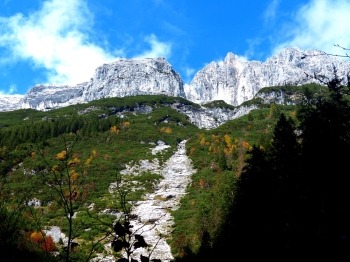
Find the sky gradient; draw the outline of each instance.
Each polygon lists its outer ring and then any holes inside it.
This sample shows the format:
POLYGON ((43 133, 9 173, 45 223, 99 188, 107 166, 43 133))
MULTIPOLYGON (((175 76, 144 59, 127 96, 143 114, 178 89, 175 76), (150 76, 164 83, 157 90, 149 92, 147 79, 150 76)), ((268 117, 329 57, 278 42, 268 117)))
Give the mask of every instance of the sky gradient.
POLYGON ((246 59, 263 61, 283 48, 296 46, 302 49, 317 49, 332 53, 345 54, 342 50, 332 45, 337 44, 350 48, 350 0, 272 0, 268 1, 192 0, 55 0, 0 0, 0 94, 25 94, 30 88, 39 83, 74 84, 87 81, 93 76, 95 68, 101 64, 111 62, 117 58, 165 57, 182 77, 185 83, 189 83, 196 72, 212 61, 223 60, 229 51, 246 59))

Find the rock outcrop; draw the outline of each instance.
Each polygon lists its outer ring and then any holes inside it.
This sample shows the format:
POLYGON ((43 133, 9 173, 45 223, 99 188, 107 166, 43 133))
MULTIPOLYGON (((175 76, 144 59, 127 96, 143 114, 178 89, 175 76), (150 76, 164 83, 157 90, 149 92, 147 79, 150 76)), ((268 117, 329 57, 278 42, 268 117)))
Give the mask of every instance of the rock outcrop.
POLYGON ((188 116, 190 122, 200 128, 209 129, 213 129, 221 125, 229 120, 235 119, 247 114, 252 110, 259 108, 257 105, 246 106, 242 106, 234 108, 234 109, 218 107, 213 107, 209 108, 201 106, 200 108, 178 102, 179 103, 166 104, 164 105, 174 109, 183 114, 188 116))

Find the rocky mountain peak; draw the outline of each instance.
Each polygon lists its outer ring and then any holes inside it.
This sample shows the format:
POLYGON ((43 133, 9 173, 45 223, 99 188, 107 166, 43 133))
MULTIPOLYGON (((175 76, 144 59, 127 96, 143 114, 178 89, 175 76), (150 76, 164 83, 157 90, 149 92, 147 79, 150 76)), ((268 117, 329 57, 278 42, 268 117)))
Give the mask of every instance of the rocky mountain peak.
POLYGON ((277 55, 268 58, 265 62, 253 61, 246 61, 232 53, 228 53, 224 61, 211 63, 196 73, 189 87, 186 88, 186 97, 193 102, 202 103, 206 103, 215 100, 223 100, 227 103, 236 106, 252 98, 261 88, 271 86, 282 86, 288 84, 298 85, 317 81, 313 79, 307 78, 305 72, 311 75, 316 74, 320 74, 329 78, 333 78, 333 67, 337 68, 339 75, 346 75, 350 70, 350 63, 330 56, 322 55, 323 53, 318 50, 309 50, 303 51, 296 47, 282 49, 277 55), (304 54, 309 55, 303 59, 304 54))
POLYGON ((102 98, 141 95, 160 94, 184 97, 196 103, 205 103, 217 100, 222 100, 229 104, 236 106, 254 97, 261 88, 271 86, 282 86, 288 84, 298 85, 317 81, 306 77, 306 73, 323 75, 329 78, 333 78, 333 67, 337 68, 339 76, 346 75, 350 70, 350 63, 331 56, 323 55, 322 51, 316 50, 301 50, 296 47, 284 48, 277 54, 269 58, 265 62, 255 61, 248 61, 230 52, 226 56, 223 61, 212 62, 196 73, 191 83, 184 88, 183 82, 180 76, 172 67, 165 58, 127 59, 123 58, 97 68, 93 77, 87 82, 72 86, 67 85, 61 86, 40 84, 35 86, 23 97, 17 97, 13 99, 4 96, 0 96, 0 111, 7 111, 22 108, 32 108, 40 110, 46 110, 79 103, 83 103, 102 98), (302 59, 304 53, 308 55, 302 59))
POLYGON ((239 57, 231 52, 228 52, 224 60, 226 63, 230 63, 231 62, 239 59, 239 57))
MULTIPOLYGON (((138 95, 161 94, 172 96, 185 96, 182 79, 178 73, 174 71, 166 59, 162 58, 130 59, 119 59, 111 63, 102 65, 95 70, 95 74, 89 81, 75 85, 62 85, 60 86, 48 84, 39 84, 30 89, 24 97, 19 100, 15 106, 11 107, 11 110, 23 108, 31 108, 39 110, 45 110, 62 107, 79 103, 84 103, 102 98, 132 96, 138 95)), ((8 101, 1 104, 7 105, 5 108, 0 108, 0 111, 8 111, 8 101)))

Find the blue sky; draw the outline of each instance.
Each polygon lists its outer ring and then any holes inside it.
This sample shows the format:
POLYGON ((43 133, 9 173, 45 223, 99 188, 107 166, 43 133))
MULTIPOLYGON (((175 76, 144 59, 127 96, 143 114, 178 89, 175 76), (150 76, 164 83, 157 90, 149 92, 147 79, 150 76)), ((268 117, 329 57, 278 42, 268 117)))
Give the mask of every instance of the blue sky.
POLYGON ((185 82, 189 83, 195 73, 212 61, 222 60, 229 51, 249 60, 264 61, 283 47, 297 46, 303 49, 319 49, 327 52, 343 53, 339 48, 334 48, 333 43, 350 48, 350 0, 270 0, 266 1, 198 0, 15 0, 0 0, 0 94, 25 94, 30 88, 39 83, 72 84, 87 81, 93 76, 95 68, 101 64, 110 62, 119 57, 131 58, 154 57, 164 56, 180 74, 185 82))

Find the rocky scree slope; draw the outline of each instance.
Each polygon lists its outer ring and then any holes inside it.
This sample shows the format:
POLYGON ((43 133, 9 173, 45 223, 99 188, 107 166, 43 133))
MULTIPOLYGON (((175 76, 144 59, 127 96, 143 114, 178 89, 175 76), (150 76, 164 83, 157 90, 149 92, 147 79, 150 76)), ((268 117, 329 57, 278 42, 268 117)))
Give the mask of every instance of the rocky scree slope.
MULTIPOLYGON (((169 246, 165 239, 171 237, 171 233, 174 222, 170 210, 175 210, 179 208, 180 204, 180 200, 186 193, 186 187, 191 181, 190 176, 197 171, 192 166, 191 161, 186 154, 186 140, 179 142, 177 149, 171 157, 161 166, 158 159, 161 155, 163 150, 168 150, 169 146, 161 141, 157 141, 157 146, 151 149, 152 153, 155 157, 152 161, 146 160, 140 160, 133 165, 126 165, 126 168, 119 173, 122 175, 132 175, 141 176, 145 172, 150 172, 164 176, 154 188, 154 192, 143 195, 143 200, 132 203, 131 217, 132 217, 131 223, 134 231, 143 236, 146 242, 150 245, 150 249, 154 249, 151 257, 163 261, 173 261, 173 257, 169 246)), ((132 255, 133 259, 139 262, 140 254, 148 257, 150 250, 141 248, 136 250, 132 255)), ((95 261, 115 261, 111 256, 105 257, 99 255, 95 261)), ((111 183, 109 190, 113 195, 118 184, 117 183, 111 183)), ((132 184, 132 190, 138 190, 138 184, 132 184)), ((106 249, 110 249, 110 244, 108 244, 106 249)))

